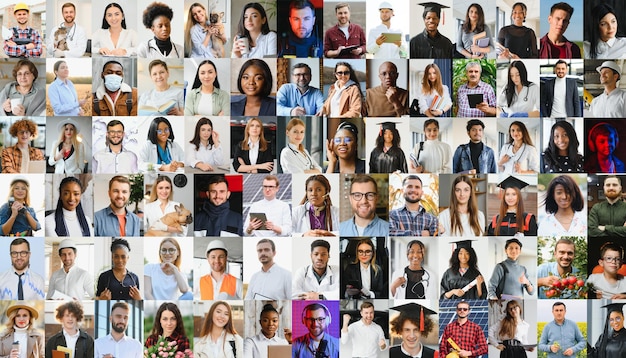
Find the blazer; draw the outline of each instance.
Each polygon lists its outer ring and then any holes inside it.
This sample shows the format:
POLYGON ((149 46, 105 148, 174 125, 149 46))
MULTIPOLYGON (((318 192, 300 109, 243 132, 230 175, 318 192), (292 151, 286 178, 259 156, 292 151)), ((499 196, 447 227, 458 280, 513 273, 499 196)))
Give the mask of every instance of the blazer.
MULTIPOLYGON (((259 112, 256 116, 276 116, 276 99, 273 97, 263 97, 261 101, 261 106, 259 112)), ((244 114, 246 102, 246 97, 245 95, 238 99, 233 99, 231 103, 231 116, 243 116, 244 114)))
MULTIPOLYGON (((239 162, 238 158, 242 158, 243 162, 247 165, 251 165, 249 154, 249 150, 243 150, 241 147, 241 142, 235 147, 235 152, 233 156, 233 167, 236 172, 242 164, 239 162)), ((259 150, 257 159, 255 164, 259 164, 269 162, 273 162, 274 158, 271 152, 270 146, 272 143, 268 142, 268 148, 264 151, 259 150)), ((270 171, 259 169, 257 173, 270 173, 270 171)))
MULTIPOLYGON (((383 299, 387 299, 389 290, 387 285, 384 283, 388 280, 382 267, 381 266, 377 275, 373 269, 370 270, 371 274, 371 287, 370 291, 374 293, 376 299, 382 298, 383 299)), ((350 281, 358 281, 362 283, 360 267, 360 262, 355 264, 349 264, 341 274, 340 278, 341 280, 341 298, 345 298, 346 284, 350 281)))
MULTIPOLYGON (((566 101, 566 112, 568 117, 580 117, 582 116, 579 96, 576 81, 576 79, 566 78, 566 93, 565 97, 566 101)), ((541 117, 550 117, 552 109, 554 96, 555 79, 548 79, 541 85, 540 106, 541 117)))
MULTIPOLYGON (((33 329, 28 332, 27 354, 27 358, 44 358, 44 337, 42 333, 33 329)), ((12 344, 14 340, 14 334, 10 334, 4 336, 0 338, 0 358, 6 358, 10 357, 10 352, 12 348, 12 344)))

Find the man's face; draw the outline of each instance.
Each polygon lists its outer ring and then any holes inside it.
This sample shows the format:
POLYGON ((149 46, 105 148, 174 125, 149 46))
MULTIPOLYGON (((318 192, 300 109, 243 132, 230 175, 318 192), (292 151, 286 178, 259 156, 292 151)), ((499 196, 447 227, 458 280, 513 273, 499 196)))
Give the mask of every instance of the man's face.
POLYGON ((558 306, 554 306, 552 309, 553 316, 555 321, 563 321, 565 317, 566 309, 564 305, 557 305, 558 306))
POLYGON ((125 332, 128 324, 129 314, 128 310, 121 307, 116 307, 111 313, 110 320, 112 329, 117 333, 121 333, 125 332))
POLYGON ((393 63, 389 62, 384 62, 379 68, 379 76, 382 85, 384 89, 391 87, 396 87, 398 76, 397 68, 393 63))
POLYGON ((621 196, 622 188, 621 184, 617 178, 608 178, 604 180, 604 185, 603 187, 605 196, 609 199, 613 200, 621 196))
POLYGON ((74 22, 75 18, 75 11, 74 7, 70 6, 69 6, 62 8, 62 15, 64 19, 64 20, 67 24, 71 24, 74 22))
POLYGON ((386 22, 390 21, 391 17, 394 17, 393 10, 384 8, 379 10, 380 18, 382 22, 386 22))
POLYGON ((478 66, 471 66, 473 67, 469 67, 466 71, 466 74, 468 79, 468 83, 474 85, 478 83, 480 79, 481 73, 481 68, 478 66))
POLYGON ((262 243, 258 243, 256 248, 259 261, 263 264, 271 264, 273 261, 273 257, 275 256, 275 252, 272 249, 272 247, 270 243, 266 242, 262 243))
POLYGON ((336 10, 336 15, 338 22, 339 26, 347 26, 350 20, 350 12, 349 8, 346 6, 340 8, 336 10))
POLYGON ((353 183, 351 187, 351 191, 350 200, 353 213, 358 217, 365 219, 373 218, 376 206, 377 195, 376 190, 374 184, 370 182, 364 183, 353 183), (364 195, 358 201, 353 198, 353 193, 360 193, 364 195), (367 199, 367 193, 374 193, 372 200, 367 199))
POLYGON ((10 248, 11 257, 12 265, 16 271, 20 271, 24 270, 29 266, 30 252, 27 243, 22 243, 17 245, 11 245, 10 248))
POLYGON ((310 70, 306 67, 301 67, 299 68, 294 68, 293 72, 292 73, 292 81, 296 84, 298 88, 303 89, 309 88, 308 87, 311 80, 311 74, 310 70))
POLYGON ((278 186, 275 180, 263 180, 263 194, 265 199, 267 200, 271 200, 275 199, 278 190, 278 186))
POLYGON ((370 307, 366 308, 361 308, 360 312, 363 322, 367 325, 371 324, 374 318, 374 307, 370 307))
POLYGON ((231 193, 228 189, 227 184, 223 182, 218 183, 210 184, 208 189, 208 196, 211 203, 216 206, 219 206, 223 204, 228 200, 231 193))
POLYGON ((59 255, 64 267, 69 268, 73 266, 75 261, 76 255, 73 248, 64 248, 60 250, 60 254, 59 255))
POLYGON ((409 320, 408 319, 404 321, 401 331, 401 335, 403 344, 406 349, 411 350, 415 349, 419 346, 419 342, 421 335, 421 331, 420 333, 419 327, 409 320))
POLYGON ((609 85, 614 84, 617 82, 618 74, 613 70, 610 68, 606 67, 601 69, 600 74, 600 81, 602 85, 609 85))
POLYGON ((124 129, 122 125, 118 124, 107 128, 106 138, 111 145, 119 145, 122 143, 124 136, 124 129))
POLYGON ((512 260, 517 260, 521 252, 521 248, 518 244, 513 242, 508 245, 505 250, 507 257, 511 259, 512 260))
POLYGON ((465 303, 459 303, 456 308, 457 316, 460 318, 465 318, 469 316, 470 307, 469 304, 465 303))
POLYGON ((563 63, 560 63, 555 66, 555 73, 558 78, 563 78, 566 76, 568 67, 567 64, 563 63))
POLYGON ((564 34, 569 24, 570 16, 568 12, 564 10, 558 9, 551 13, 553 14, 548 16, 548 20, 550 28, 550 31, 560 36, 564 34))
POLYGON ((481 141, 483 136, 483 132, 484 130, 482 126, 480 125, 473 125, 468 132, 469 137, 472 142, 477 143, 481 141))
POLYGON ((412 203, 416 203, 420 201, 423 193, 422 188, 422 184, 420 180, 414 179, 410 179, 405 182, 403 188, 404 198, 406 202, 412 203))
POLYGON ((321 334, 325 332, 327 326, 326 313, 323 308, 320 308, 316 310, 307 310, 306 312, 304 321, 311 336, 316 337, 320 336, 321 334))
POLYGON ((571 268, 571 265, 574 258, 575 252, 575 246, 565 243, 561 243, 556 246, 554 254, 556 262, 561 268, 566 269, 571 268))
POLYGON ((292 9, 290 15, 289 20, 292 32, 297 37, 301 39, 308 38, 311 34, 315 24, 316 18, 312 9, 308 7, 301 9, 292 9))
POLYGON ((18 24, 23 25, 27 24, 29 16, 29 12, 25 10, 19 10, 15 12, 14 15, 18 23, 18 24))
POLYGON ((618 270, 621 266, 622 262, 622 258, 620 256, 620 252, 608 249, 604 252, 604 256, 600 258, 598 262, 605 272, 611 275, 616 275, 618 270))
POLYGON ((425 27, 428 32, 430 32, 437 31, 438 25, 440 21, 440 19, 436 12, 428 12, 424 18, 425 27))
POLYGON ((326 269, 329 259, 329 253, 326 247, 318 246, 312 249, 311 256, 311 260, 314 270, 322 271, 326 269))
POLYGON ((106 75, 115 74, 123 78, 124 73, 123 72, 123 67, 120 65, 116 63, 110 63, 105 66, 101 75, 103 79, 106 75))
POLYGON ((128 183, 124 183, 116 181, 113 181, 108 192, 110 200, 111 206, 116 209, 121 209, 125 207, 128 203, 130 195, 130 186, 128 183))
POLYGON ((77 324, 77 320, 75 315, 67 309, 66 309, 63 314, 62 318, 61 319, 62 326, 67 330, 71 330, 75 328, 77 324))
POLYGON ((207 260, 213 272, 217 272, 221 273, 225 272, 226 266, 227 257, 227 253, 223 250, 219 249, 214 249, 207 254, 207 260))

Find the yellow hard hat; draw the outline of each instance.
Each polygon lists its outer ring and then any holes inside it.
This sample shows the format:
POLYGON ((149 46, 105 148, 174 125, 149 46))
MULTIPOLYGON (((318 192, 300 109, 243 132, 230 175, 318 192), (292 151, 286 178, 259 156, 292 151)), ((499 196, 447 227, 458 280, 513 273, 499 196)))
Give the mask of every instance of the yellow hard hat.
POLYGON ((29 6, 25 3, 19 3, 14 6, 14 14, 17 11, 21 10, 25 10, 29 12, 29 6))

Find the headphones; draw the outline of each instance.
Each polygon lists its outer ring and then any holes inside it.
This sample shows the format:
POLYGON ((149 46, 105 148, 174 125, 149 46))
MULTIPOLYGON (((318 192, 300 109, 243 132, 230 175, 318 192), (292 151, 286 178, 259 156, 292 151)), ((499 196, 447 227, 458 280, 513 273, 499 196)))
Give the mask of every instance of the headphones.
POLYGON ((304 307, 303 311, 302 312, 302 324, 306 325, 305 318, 306 320, 306 312, 311 311, 322 309, 324 309, 326 316, 326 326, 330 325, 332 321, 332 317, 329 310, 324 304, 318 303, 313 303, 304 307))
POLYGON ((602 128, 606 129, 609 133, 609 134, 614 136, 615 140, 615 147, 617 148, 619 144, 619 135, 617 131, 613 126, 606 122, 600 122, 592 127, 589 131, 588 142, 588 146, 591 151, 596 152, 595 139, 598 134, 597 132, 602 128))

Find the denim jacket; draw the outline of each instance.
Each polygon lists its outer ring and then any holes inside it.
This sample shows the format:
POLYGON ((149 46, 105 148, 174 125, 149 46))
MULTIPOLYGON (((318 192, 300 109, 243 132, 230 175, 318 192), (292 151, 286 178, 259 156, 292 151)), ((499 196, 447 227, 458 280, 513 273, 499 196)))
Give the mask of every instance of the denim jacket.
MULTIPOLYGON (((469 144, 461 144, 455 151, 453 158, 453 173, 468 173, 473 167, 469 144)), ((493 150, 489 147, 483 144, 483 149, 479 157, 479 163, 480 173, 496 173, 496 164, 493 150)))

